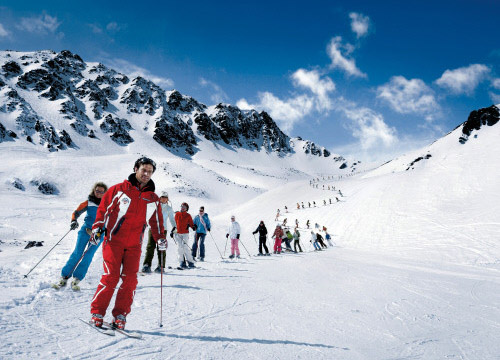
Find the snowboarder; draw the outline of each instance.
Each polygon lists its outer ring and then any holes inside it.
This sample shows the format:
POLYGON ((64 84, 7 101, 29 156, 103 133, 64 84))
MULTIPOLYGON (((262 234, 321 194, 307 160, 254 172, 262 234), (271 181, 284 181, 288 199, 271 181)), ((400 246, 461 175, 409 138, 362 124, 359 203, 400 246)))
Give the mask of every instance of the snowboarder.
POLYGON ((204 206, 200 206, 199 213, 194 219, 194 223, 196 228, 195 238, 192 247, 192 255, 194 259, 196 256, 198 245, 199 240, 199 245, 200 253, 199 260, 204 262, 205 254, 205 248, 204 241, 207 234, 207 231, 210 232, 211 226, 208 214, 204 212, 204 206))
MULTIPOLYGON (((228 228, 228 233, 227 231, 226 238, 231 238, 231 255, 228 257, 231 258, 231 259, 235 257, 235 253, 237 258, 240 258, 240 253, 239 249, 238 242, 240 238, 241 229, 239 223, 235 221, 235 217, 233 214, 231 217, 231 222, 228 228)), ((278 208, 278 212, 279 214, 279 210, 278 208)))
POLYGON ((300 233, 298 229, 299 228, 295 228, 294 235, 293 233, 294 245, 294 251, 297 252, 297 247, 298 247, 300 252, 303 252, 301 247, 300 244, 300 233))
POLYGON ((189 239, 189 228, 196 231, 196 225, 194 224, 191 216, 188 212, 189 206, 185 201, 181 205, 181 211, 175 213, 175 217, 176 227, 170 232, 170 236, 175 238, 178 248, 178 259, 179 265, 178 269, 180 270, 188 268, 195 268, 194 261, 187 243, 188 243, 189 239), (176 231, 174 236, 174 230, 176 231), (185 264, 187 259, 187 265, 185 264))
POLYGON ((79 227, 77 220, 85 211, 87 213, 84 219, 84 223, 79 232, 75 248, 61 271, 61 277, 58 283, 52 285, 53 288, 58 289, 65 286, 69 278, 73 276, 71 286, 73 290, 80 290, 78 283, 84 279, 94 255, 102 240, 95 246, 90 245, 87 247, 90 236, 87 232, 87 229, 91 229, 96 217, 97 209, 108 187, 102 182, 97 182, 92 188, 87 200, 81 203, 72 214, 70 227, 73 231, 79 227), (86 247, 87 251, 85 252, 86 247))
POLYGON ((313 245, 315 250, 321 250, 321 248, 318 243, 317 241, 317 237, 313 230, 312 232, 311 230, 311 239, 310 241, 313 245))
POLYGON ((139 270, 142 240, 145 229, 149 222, 153 235, 159 246, 160 251, 167 251, 167 242, 164 237, 163 218, 158 196, 154 193, 155 185, 151 178, 156 168, 155 162, 147 157, 141 157, 134 163, 134 172, 122 183, 113 186, 105 193, 97 210, 96 219, 92 227, 92 234, 89 241, 95 245, 99 243, 101 234, 104 234, 103 255, 103 265, 104 271, 91 304, 91 323, 97 327, 102 327, 104 316, 120 278, 122 282, 118 289, 112 314, 114 318, 113 326, 119 329, 125 329, 126 317, 130 312, 137 283, 137 274, 139 270))
POLYGON ((272 238, 275 238, 274 249, 274 254, 280 254, 282 250, 281 246, 283 234, 283 231, 280 225, 278 224, 272 236, 272 238))
POLYGON ((268 254, 269 256, 269 251, 266 244, 267 236, 268 231, 264 223, 265 222, 261 220, 259 225, 255 231, 253 232, 254 236, 258 231, 259 235, 259 255, 263 255, 262 248, 263 246, 267 256, 268 254))
MULTIPOLYGON (((148 240, 142 271, 144 273, 151 273, 151 268, 152 262, 154 255, 155 249, 157 250, 158 262, 158 266, 154 271, 160 274, 165 266, 166 256, 166 251, 160 251, 150 229, 148 232, 148 240)), ((163 191, 159 199, 162 210, 164 231, 164 237, 167 233, 167 219, 169 220, 172 228, 176 226, 174 218, 174 215, 171 203, 169 205, 169 197, 167 191, 163 191)))

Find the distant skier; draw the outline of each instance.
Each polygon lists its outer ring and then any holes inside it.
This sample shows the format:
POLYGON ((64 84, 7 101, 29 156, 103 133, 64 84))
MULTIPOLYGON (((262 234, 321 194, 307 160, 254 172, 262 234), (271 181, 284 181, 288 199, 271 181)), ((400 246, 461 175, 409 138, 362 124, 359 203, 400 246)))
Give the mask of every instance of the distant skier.
POLYGON ((313 207, 316 207, 316 204, 314 200, 313 203, 313 207))
POLYGON ((331 240, 331 237, 329 233, 327 232, 326 231, 325 238, 327 241, 329 245, 329 246, 333 247, 334 246, 331 240))
POLYGON ((146 157, 141 157, 134 163, 134 172, 122 183, 112 186, 103 197, 97 211, 96 219, 92 227, 92 234, 89 241, 95 245, 99 243, 101 235, 104 234, 103 255, 103 265, 104 271, 91 304, 91 322, 97 327, 102 327, 104 315, 116 289, 118 289, 112 314, 114 318, 113 326, 120 329, 125 328, 126 316, 130 313, 137 283, 137 274, 139 270, 143 234, 147 224, 151 227, 154 239, 158 242, 160 251, 167 251, 167 242, 163 235, 163 216, 158 196, 154 193, 156 184, 150 179, 156 169, 156 162, 146 157), (123 283, 116 287, 121 277, 123 283))
POLYGON ((190 250, 188 246, 189 236, 189 228, 196 231, 196 226, 193 221, 191 216, 188 212, 189 206, 185 201, 181 205, 181 211, 175 213, 176 228, 171 230, 170 235, 172 237, 176 240, 178 249, 178 261, 179 265, 178 269, 181 270, 188 268, 195 268, 194 261, 190 250), (186 259, 188 264, 186 266, 186 259))
POLYGON ((321 251, 321 248, 317 241, 317 237, 313 230, 312 232, 311 230, 311 239, 310 241, 313 245, 315 250, 321 251))
POLYGON ((300 205, 301 204, 297 203, 297 209, 300 210, 300 205))
POLYGON ((311 228, 310 227, 310 222, 308 219, 306 223, 307 229, 311 228))
POLYGON ((325 185, 323 183, 322 188, 324 191, 325 189, 325 185))
POLYGON ((261 220, 259 225, 255 231, 254 230, 253 234, 259 233, 259 255, 263 255, 262 248, 263 246, 267 256, 268 254, 269 256, 269 251, 266 244, 267 236, 268 231, 264 223, 265 222, 261 220))
POLYGON ((343 195, 340 189, 339 188, 339 193, 342 198, 343 196, 343 195))
POLYGON ((298 219, 295 219, 295 222, 296 228, 299 227, 299 223, 298 219))
POLYGON ((323 200, 323 205, 326 206, 327 205, 326 200, 323 200))
POLYGON ((273 235, 272 234, 272 238, 275 238, 274 249, 274 254, 280 254, 282 250, 281 244, 282 242, 283 235, 284 235, 280 225, 277 225, 273 235))
POLYGON ((308 207, 310 208, 311 207, 311 203, 309 201, 308 203, 308 207))
POLYGON ((285 227, 287 223, 287 219, 286 217, 283 221, 282 226, 285 227))
POLYGON ((284 206, 285 212, 288 213, 288 209, 287 206, 284 206))
POLYGON ((88 243, 90 236, 87 232, 87 229, 91 229, 96 217, 97 210, 102 198, 108 187, 102 182, 97 182, 92 188, 87 200, 81 203, 72 214, 70 227, 73 231, 79 227, 77 220, 85 211, 87 213, 84 219, 84 223, 79 232, 76 243, 75 248, 61 271, 61 277, 58 283, 51 286, 56 289, 66 286, 68 279, 73 276, 71 286, 73 290, 80 290, 78 283, 84 279, 94 255, 97 249, 102 242, 102 238, 95 247, 88 243), (83 257, 86 247, 87 251, 83 257))
POLYGON ((289 229, 287 228, 285 232, 284 240, 286 245, 286 249, 290 251, 293 251, 291 247, 291 241, 293 240, 293 236, 289 229))
MULTIPOLYGON (((158 265, 155 271, 157 273, 163 272, 161 266, 165 267, 166 255, 166 251, 161 251, 157 248, 157 244, 153 237, 151 230, 148 230, 148 240, 142 271, 144 273, 151 273, 151 267, 155 249, 157 249, 158 265)), ((165 237, 167 233, 167 220, 169 220, 173 229, 176 226, 172 207, 169 203, 168 192, 163 191, 160 197, 159 201, 162 209, 163 219, 164 233, 165 237)))
POLYGON ((280 216, 280 209, 278 209, 277 212, 275 219, 275 221, 278 221, 280 216))
POLYGON ((303 202, 301 202, 302 209, 306 208, 305 207, 303 202))
POLYGON ((337 198, 339 197, 336 197, 336 201, 339 202, 341 201, 337 198))
POLYGON ((317 223, 315 223, 315 228, 318 229, 320 228, 320 225, 317 223))
POLYGON ((332 204, 332 201, 330 197, 329 200, 329 204, 332 204))
POLYGON ((207 232, 210 232, 211 228, 211 224, 207 213, 204 212, 204 206, 201 206, 199 210, 199 214, 195 216, 194 221, 193 221, 196 227, 196 231, 194 241, 192 247, 192 253, 193 259, 196 258, 197 251, 198 247, 198 240, 199 242, 199 260, 204 262, 205 254, 205 247, 204 242, 207 232))
POLYGON ((300 233, 297 227, 296 227, 293 235, 294 243, 294 251, 297 252, 297 247, 298 247, 300 252, 304 252, 303 251, 300 245, 300 233))
POLYGON ((317 239, 317 242, 322 246, 320 247, 326 248, 327 248, 327 247, 323 240, 324 240, 321 234, 318 232, 316 235, 317 239))
MULTIPOLYGON (((240 238, 241 229, 239 223, 235 221, 235 217, 233 214, 231 217, 231 223, 230 223, 226 237, 231 239, 231 255, 228 257, 231 258, 231 259, 235 257, 235 253, 237 258, 240 258, 240 253, 239 249, 238 242, 240 238)), ((279 208, 278 211, 279 213, 279 208)))

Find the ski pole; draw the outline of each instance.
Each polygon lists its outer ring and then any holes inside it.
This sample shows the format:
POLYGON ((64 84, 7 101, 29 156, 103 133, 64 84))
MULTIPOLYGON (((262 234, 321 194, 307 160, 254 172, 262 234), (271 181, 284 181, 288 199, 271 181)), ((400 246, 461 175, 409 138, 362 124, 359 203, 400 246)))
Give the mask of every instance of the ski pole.
POLYGON ((253 234, 254 240, 256 244, 257 245, 258 245, 255 237, 255 234, 253 234))
POLYGON ((226 237, 226 241, 225 246, 224 255, 225 257, 225 254, 227 246, 228 237, 226 237))
POLYGON ((161 274, 161 287, 160 285, 161 290, 161 294, 160 309, 160 322, 159 326, 162 327, 163 327, 162 320, 162 311, 163 287, 163 277, 164 265, 164 261, 163 252, 161 252, 160 256, 161 262, 160 260, 161 274))
POLYGON ((42 258, 35 266, 31 268, 31 269, 28 273, 24 275, 24 278, 27 278, 30 273, 37 267, 50 252, 66 237, 69 233, 69 232, 73 230, 73 229, 70 228, 70 230, 54 245, 42 258))
POLYGON ((247 252, 249 256, 251 256, 249 252, 243 243, 241 239, 239 239, 241 243, 247 252))
POLYGON ((224 259, 218 247, 216 242, 215 241, 215 240, 211 234, 211 232, 209 232, 210 235, 212 239, 213 240, 216 247, 221 257, 221 259, 224 259))
POLYGON ((69 272, 69 276, 71 276, 76 268, 82 260, 92 245, 89 241, 87 244, 87 248, 86 249, 83 253, 78 261, 69 272))

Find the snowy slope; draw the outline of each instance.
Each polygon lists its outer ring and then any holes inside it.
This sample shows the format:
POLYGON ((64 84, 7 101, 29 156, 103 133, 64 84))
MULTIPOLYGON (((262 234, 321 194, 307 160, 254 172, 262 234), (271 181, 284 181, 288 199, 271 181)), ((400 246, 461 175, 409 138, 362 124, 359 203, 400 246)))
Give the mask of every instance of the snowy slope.
MULTIPOLYGON (((0 359, 95 359, 129 358, 138 359, 338 359, 499 359, 500 347, 497 340, 500 323, 500 217, 500 194, 496 188, 500 177, 498 157, 499 123, 473 131, 466 144, 460 144, 461 127, 424 149, 405 155, 375 170, 348 177, 338 167, 327 169, 322 159, 298 153, 288 156, 221 147, 202 140, 199 151, 189 160, 168 153, 148 137, 129 145, 126 151, 112 152, 105 148, 92 154, 71 150, 50 153, 18 142, 1 142, 0 193, 3 205, 0 209, 0 359), (22 278, 67 231, 71 213, 85 197, 93 183, 99 179, 111 185, 125 179, 140 153, 155 158, 159 168, 153 177, 158 189, 168 189, 176 210, 183 201, 190 203, 192 215, 203 204, 213 221, 213 231, 207 239, 207 261, 198 269, 182 272, 169 270, 164 278, 163 301, 163 327, 159 328, 160 306, 160 279, 158 275, 141 276, 127 327, 141 331, 144 339, 140 341, 119 336, 107 338, 78 321, 78 317, 88 318, 90 302, 102 272, 102 255, 98 251, 78 294, 69 289, 58 291, 49 288, 75 245, 76 233, 72 231, 26 279, 22 278), (258 252, 252 232, 262 219, 272 231, 278 207, 290 223, 300 221, 304 253, 265 257, 247 256, 258 252), (225 234, 232 213, 242 225, 242 261, 221 260, 214 241, 227 258, 225 234), (322 252, 312 252, 308 230, 304 228, 307 220, 327 227, 337 245, 322 252), (34 180, 57 186, 58 195, 44 195, 37 190, 34 180), (43 247, 22 249, 29 240, 44 241, 43 247), (312 178, 320 178, 317 189, 308 184, 312 178), (297 201, 306 203, 306 209, 296 210, 297 201), (344 196, 322 186, 340 188, 344 196), (308 202, 316 201, 317 207, 308 208, 308 202), (409 166, 415 159, 432 155, 409 166)), ((171 244, 167 252, 167 265, 176 265, 175 245, 171 244)))

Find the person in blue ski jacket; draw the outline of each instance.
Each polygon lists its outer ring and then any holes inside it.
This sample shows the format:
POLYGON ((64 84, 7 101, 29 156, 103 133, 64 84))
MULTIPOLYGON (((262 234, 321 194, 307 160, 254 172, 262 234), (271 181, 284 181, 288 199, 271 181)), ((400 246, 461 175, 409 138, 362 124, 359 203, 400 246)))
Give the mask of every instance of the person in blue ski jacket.
POLYGON ((204 212, 204 206, 201 206, 199 210, 199 214, 195 216, 193 221, 196 227, 196 231, 194 241, 192 247, 192 256, 194 260, 197 254, 198 246, 198 240, 199 242, 199 247, 200 251, 199 258, 200 261, 204 261, 205 255, 205 247, 204 242, 206 235, 207 231, 210 232, 211 228, 210 220, 209 219, 208 214, 204 212))
POLYGON ((83 225, 78 233, 76 245, 72 253, 61 271, 61 278, 58 283, 52 285, 53 288, 58 289, 66 285, 69 278, 73 276, 71 286, 73 290, 80 290, 78 283, 83 280, 86 274, 95 253, 102 241, 103 237, 101 237, 101 241, 97 246, 87 245, 90 237, 86 229, 91 229, 96 217, 97 209, 104 194, 108 189, 107 185, 102 182, 97 182, 92 188, 87 200, 81 203, 73 213, 72 215, 70 227, 73 230, 77 229, 79 225, 77 220, 82 214, 86 212, 83 225), (82 259, 84 252, 85 254, 82 259))

